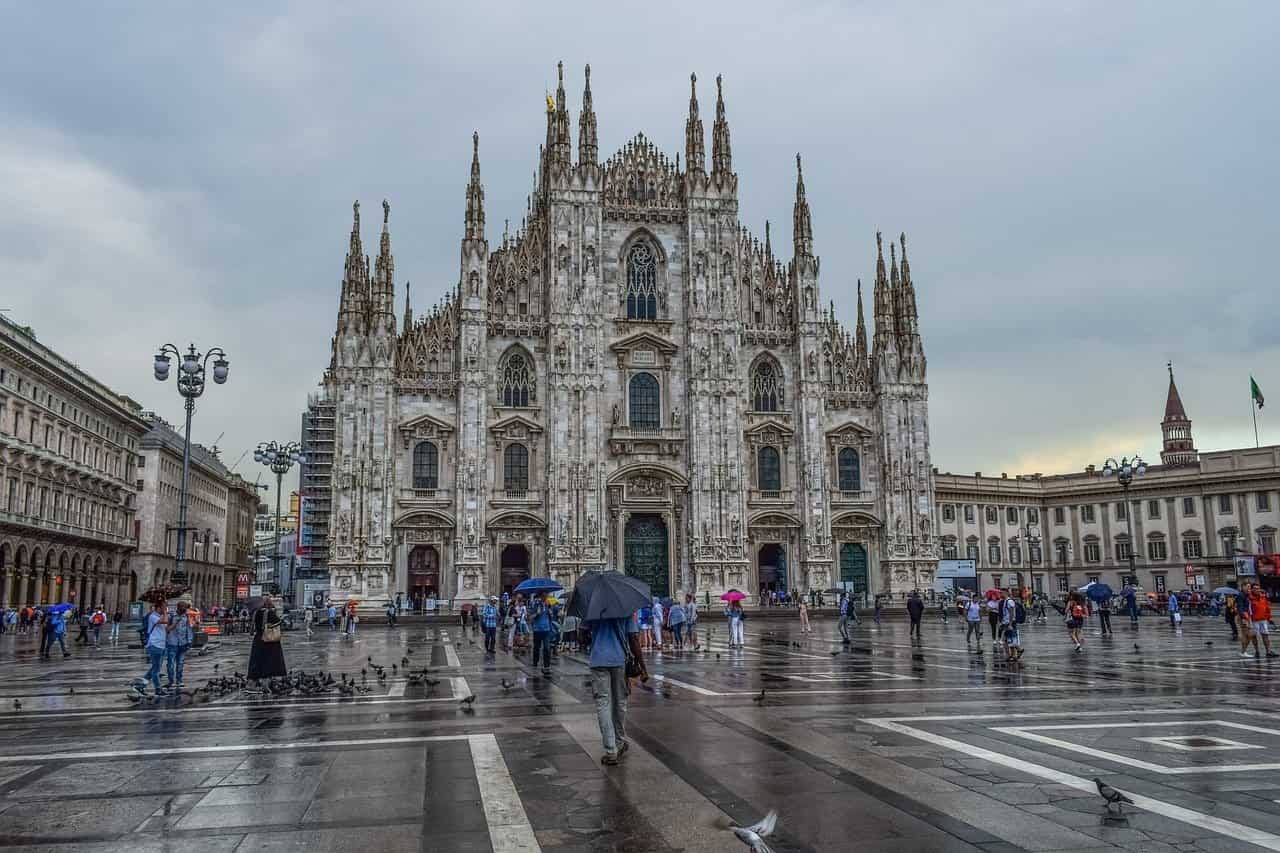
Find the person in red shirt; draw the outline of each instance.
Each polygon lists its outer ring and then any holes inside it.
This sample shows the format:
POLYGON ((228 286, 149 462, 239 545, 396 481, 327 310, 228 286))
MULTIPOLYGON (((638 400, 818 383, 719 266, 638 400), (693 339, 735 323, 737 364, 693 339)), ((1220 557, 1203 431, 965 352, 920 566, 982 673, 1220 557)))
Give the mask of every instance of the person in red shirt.
POLYGON ((1259 647, 1258 640, 1261 636, 1266 658, 1275 658, 1279 655, 1272 651, 1269 635, 1270 630, 1271 608, 1267 597, 1258 584, 1254 583, 1250 587, 1248 596, 1249 606, 1249 616, 1252 623, 1252 643, 1255 657, 1262 657, 1262 651, 1259 647))

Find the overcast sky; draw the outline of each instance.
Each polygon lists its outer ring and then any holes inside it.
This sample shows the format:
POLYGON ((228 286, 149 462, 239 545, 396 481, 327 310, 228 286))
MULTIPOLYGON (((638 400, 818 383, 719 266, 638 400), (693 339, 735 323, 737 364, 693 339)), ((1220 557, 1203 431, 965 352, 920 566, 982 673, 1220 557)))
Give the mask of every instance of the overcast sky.
MULTIPOLYGON (((472 130, 479 130, 490 240, 522 215, 544 129, 543 95, 563 59, 575 129, 584 63, 590 63, 602 158, 642 130, 670 154, 682 153, 690 71, 697 71, 709 149, 715 74, 723 73, 744 224, 760 235, 766 218, 776 223, 774 246, 788 253, 796 151, 803 152, 823 293, 852 327, 854 280, 873 278, 875 229, 907 233, 929 367, 934 464, 952 472, 1062 472, 1135 450, 1155 459, 1170 359, 1201 450, 1251 444, 1249 372, 1280 405, 1274 248, 1277 244, 1277 5, 1271 3, 787 4, 740 2, 713 4, 316 3, 248 4, 9 3, 0 14, 8 48, 0 54, 0 308, 92 374, 177 423, 181 413, 177 391, 150 378, 151 355, 161 342, 225 347, 233 363, 230 383, 209 389, 196 414, 195 439, 220 446, 229 465, 260 440, 298 438, 300 413, 327 364, 353 199, 364 202, 366 250, 375 253, 380 200, 389 199, 399 302, 408 279, 419 311, 455 284, 472 130)), ((1280 420, 1264 409, 1261 441, 1280 443, 1280 420)), ((258 469, 247 456, 236 469, 253 480, 258 469)))

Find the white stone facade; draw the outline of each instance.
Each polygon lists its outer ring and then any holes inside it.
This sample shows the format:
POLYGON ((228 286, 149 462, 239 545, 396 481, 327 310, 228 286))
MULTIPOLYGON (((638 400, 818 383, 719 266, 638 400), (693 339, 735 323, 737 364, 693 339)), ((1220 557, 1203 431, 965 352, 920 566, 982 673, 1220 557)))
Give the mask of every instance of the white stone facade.
POLYGON ((357 204, 325 392, 336 405, 329 556, 332 595, 374 606, 401 592, 471 600, 512 586, 527 575, 550 575, 570 587, 581 571, 605 565, 640 575, 659 593, 712 595, 734 586, 755 597, 762 585, 823 589, 844 579, 872 592, 929 585, 936 570, 926 371, 905 239, 877 255, 874 290, 875 336, 869 348, 858 286, 858 328, 847 333, 823 304, 804 183, 798 167, 790 262, 775 256, 768 224, 761 242, 739 220, 728 123, 718 83, 709 171, 696 93, 690 96, 684 169, 641 135, 600 163, 588 73, 574 162, 563 78, 547 114, 547 134, 525 222, 489 247, 477 145, 473 154, 458 284, 448 298, 415 321, 407 299, 399 322, 386 202, 378 257, 372 266, 364 255, 357 204))

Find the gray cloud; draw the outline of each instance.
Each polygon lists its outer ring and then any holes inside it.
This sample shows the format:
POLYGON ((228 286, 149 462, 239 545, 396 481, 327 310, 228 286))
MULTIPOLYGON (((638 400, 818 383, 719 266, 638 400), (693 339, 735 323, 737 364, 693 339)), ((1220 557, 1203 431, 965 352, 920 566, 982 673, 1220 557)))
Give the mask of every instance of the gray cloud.
POLYGON ((758 234, 771 218, 779 250, 789 245, 794 151, 803 151, 825 294, 851 324, 855 278, 871 284, 875 229, 907 230, 931 371, 934 459, 942 469, 996 471, 1080 467, 1104 453, 1157 452, 1167 360, 1173 359, 1201 448, 1249 443, 1247 375, 1280 390, 1272 322, 1280 303, 1263 258, 1277 237, 1274 92, 1280 75, 1269 42, 1280 14, 1271 4, 1238 5, 1230 15, 1206 15, 1198 4, 931 5, 917 9, 846 4, 746 4, 647 4, 641 12, 586 5, 284 5, 273 15, 225 4, 193 14, 152 4, 68 7, 33 3, 6 12, 9 49, 0 58, 0 186, 0 307, 107 383, 177 420, 178 395, 149 378, 149 355, 160 342, 222 344, 233 357, 233 382, 208 392, 197 419, 197 438, 220 441, 230 462, 261 439, 295 437, 304 400, 327 362, 352 199, 390 200, 397 273, 421 309, 454 284, 472 129, 480 131, 491 240, 522 215, 543 130, 542 97, 563 58, 571 104, 577 107, 584 63, 590 62, 603 154, 642 130, 672 154, 682 151, 689 71, 697 71, 704 119, 710 119, 716 73, 724 73, 744 221, 758 234))

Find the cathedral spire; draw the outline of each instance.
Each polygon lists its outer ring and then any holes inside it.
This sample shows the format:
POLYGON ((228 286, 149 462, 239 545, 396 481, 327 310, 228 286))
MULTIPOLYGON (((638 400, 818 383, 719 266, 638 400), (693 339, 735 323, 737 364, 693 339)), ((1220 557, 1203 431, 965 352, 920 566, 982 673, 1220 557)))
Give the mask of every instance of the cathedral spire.
POLYGON ((726 177, 732 174, 732 161, 729 128, 725 112, 725 106, 723 96, 721 75, 716 76, 717 91, 716 116, 713 128, 713 174, 722 177, 726 177))
POLYGON ((905 231, 900 236, 901 260, 901 286, 900 307, 901 313, 898 318, 898 325, 904 334, 913 335, 918 332, 918 313, 915 290, 911 277, 905 242, 905 231))
POLYGON ((391 249, 389 226, 389 202, 384 199, 382 204, 384 213, 384 218, 380 240, 379 253, 374 265, 374 276, 371 285, 371 313, 380 317, 382 322, 394 332, 394 261, 391 249))
POLYGON ((855 332, 856 336, 856 347, 855 351, 859 366, 864 366, 867 358, 867 338, 862 293, 861 280, 857 279, 857 319, 855 332))
POLYGON ((571 164, 572 158, 569 122, 564 81, 563 61, 557 63, 558 75, 558 83, 555 97, 554 110, 550 117, 552 122, 550 144, 548 155, 551 162, 567 166, 571 164))
POLYGON ((901 331, 899 324, 901 313, 901 302, 902 296, 901 283, 896 256, 896 245, 891 239, 890 246, 890 261, 889 280, 892 296, 892 329, 896 335, 900 335, 901 331))
POLYGON ((341 291, 339 314, 339 326, 349 325, 353 321, 360 321, 365 313, 368 295, 368 282, 367 269, 360 231, 360 205, 357 199, 353 204, 353 223, 350 235, 348 252, 346 256, 341 291))
POLYGON ((882 237, 878 230, 876 234, 877 248, 877 262, 873 296, 874 308, 874 328, 873 347, 877 354, 889 349, 896 349, 896 332, 894 320, 894 296, 890 279, 886 273, 886 267, 883 256, 882 237))
POLYGON ((579 164, 595 164, 598 160, 598 149, 597 122, 593 107, 590 83, 590 64, 585 66, 585 81, 581 113, 579 119, 579 164))
POLYGON ((801 155, 797 152, 796 157, 797 172, 796 195, 793 214, 793 230, 794 254, 796 258, 812 256, 813 251, 813 241, 810 209, 806 198, 801 159, 801 155))
POLYGON ((406 280, 406 286, 405 301, 403 317, 403 333, 407 335, 411 331, 413 323, 413 316, 410 299, 410 283, 406 280))
POLYGON ((767 261, 771 261, 773 257, 771 245, 771 225, 770 220, 766 219, 765 228, 764 255, 767 261))
POLYGON ((689 112, 686 124, 686 169, 692 175, 697 175, 705 172, 705 141, 703 125, 699 115, 699 109, 696 92, 696 73, 691 73, 691 93, 689 105, 689 112))
POLYGON ((1191 465, 1198 461, 1198 452, 1195 448, 1191 430, 1191 421, 1187 415, 1175 382, 1171 361, 1167 366, 1169 374, 1169 381, 1164 418, 1161 423, 1163 442, 1161 457, 1162 464, 1169 466, 1191 465))
POLYGON ((473 132, 473 159, 471 165, 470 179, 466 193, 466 211, 464 219, 465 229, 465 240, 484 241, 485 218, 484 209, 484 192, 480 177, 480 166, 478 156, 478 132, 473 132))

